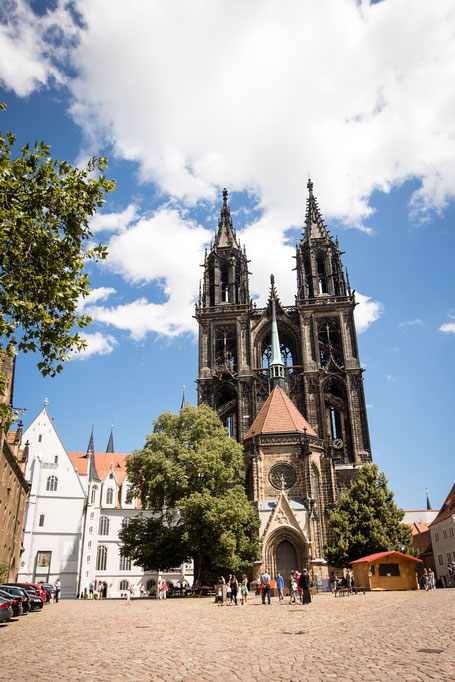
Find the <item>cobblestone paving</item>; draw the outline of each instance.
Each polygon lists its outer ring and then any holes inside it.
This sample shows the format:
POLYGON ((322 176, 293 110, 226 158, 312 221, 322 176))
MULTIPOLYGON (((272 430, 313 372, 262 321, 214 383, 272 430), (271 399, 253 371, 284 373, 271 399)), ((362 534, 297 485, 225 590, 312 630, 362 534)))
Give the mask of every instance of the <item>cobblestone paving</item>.
POLYGON ((211 599, 135 600, 129 608, 122 601, 62 601, 57 605, 47 605, 41 613, 32 613, 0 627, 1 664, 0 680, 9 682, 36 681, 80 681, 191 682, 223 680, 316 682, 332 680, 369 681, 455 680, 455 590, 439 590, 435 592, 372 593, 335 599, 330 595, 316 595, 311 605, 262 605, 257 597, 251 597, 247 606, 218 607, 211 599))

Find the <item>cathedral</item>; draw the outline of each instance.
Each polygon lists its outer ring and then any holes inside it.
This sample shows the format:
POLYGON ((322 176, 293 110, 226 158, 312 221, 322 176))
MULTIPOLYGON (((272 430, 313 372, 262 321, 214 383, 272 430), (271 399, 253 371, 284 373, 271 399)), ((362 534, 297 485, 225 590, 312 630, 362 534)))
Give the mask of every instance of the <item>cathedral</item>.
POLYGON ((340 495, 350 487, 359 465, 372 461, 364 389, 354 320, 355 292, 351 290, 347 271, 343 267, 338 239, 334 240, 325 225, 309 179, 306 217, 302 237, 296 248, 296 293, 294 305, 281 304, 273 274, 270 279, 270 294, 265 308, 258 308, 249 295, 248 258, 236 235, 225 189, 218 227, 213 244, 205 256, 203 280, 196 309, 199 332, 198 404, 205 403, 217 411, 231 436, 244 445, 247 494, 258 510, 262 554, 257 563, 258 571, 267 570, 274 577, 279 570, 286 580, 292 569, 312 568, 317 581, 326 578, 328 568, 324 559, 324 546, 329 539, 328 516, 340 495))

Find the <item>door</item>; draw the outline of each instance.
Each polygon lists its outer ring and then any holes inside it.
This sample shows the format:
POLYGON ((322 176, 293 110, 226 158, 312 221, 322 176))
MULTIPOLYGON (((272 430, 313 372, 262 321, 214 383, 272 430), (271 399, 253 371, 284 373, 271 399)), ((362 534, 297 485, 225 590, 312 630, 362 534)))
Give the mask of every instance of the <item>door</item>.
POLYGON ((297 569, 297 556, 296 551, 292 543, 287 540, 283 540, 278 546, 276 550, 276 570, 283 576, 285 588, 289 587, 291 572, 297 569))

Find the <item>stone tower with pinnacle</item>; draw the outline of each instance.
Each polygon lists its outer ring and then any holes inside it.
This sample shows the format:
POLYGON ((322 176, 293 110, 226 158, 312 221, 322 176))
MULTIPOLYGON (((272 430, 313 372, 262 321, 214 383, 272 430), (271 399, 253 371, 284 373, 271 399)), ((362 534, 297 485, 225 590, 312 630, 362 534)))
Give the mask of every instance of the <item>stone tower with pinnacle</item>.
POLYGON ((207 404, 216 410, 234 438, 242 442, 266 400, 275 381, 269 374, 274 367, 279 374, 278 383, 318 436, 322 444, 324 455, 335 463, 341 488, 349 484, 350 475, 342 471, 371 460, 371 455, 362 371, 360 366, 354 317, 355 293, 351 290, 347 274, 343 267, 338 239, 333 239, 324 222, 313 192, 313 183, 309 179, 306 217, 301 239, 296 246, 297 290, 294 305, 286 306, 280 302, 273 276, 267 306, 259 310, 249 297, 248 258, 236 235, 230 213, 227 190, 223 190, 223 204, 215 238, 210 250, 205 254, 203 280, 196 312, 199 328, 199 353, 198 402, 207 404), (279 333, 280 363, 274 364, 277 354, 274 326, 279 333))

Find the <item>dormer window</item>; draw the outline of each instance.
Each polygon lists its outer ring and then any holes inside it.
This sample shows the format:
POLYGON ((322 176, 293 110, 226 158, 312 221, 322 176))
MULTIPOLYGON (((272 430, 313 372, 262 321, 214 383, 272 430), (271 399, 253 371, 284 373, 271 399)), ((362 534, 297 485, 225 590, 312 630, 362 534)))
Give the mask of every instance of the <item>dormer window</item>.
POLYGON ((111 472, 109 475, 109 479, 113 479, 114 477, 113 473, 111 472))
POLYGON ((40 433, 38 436, 38 442, 41 443, 42 441, 42 436, 40 433))
POLYGON ((106 503, 108 504, 112 504, 113 502, 113 492, 114 492, 112 488, 108 488, 106 494, 106 503))

